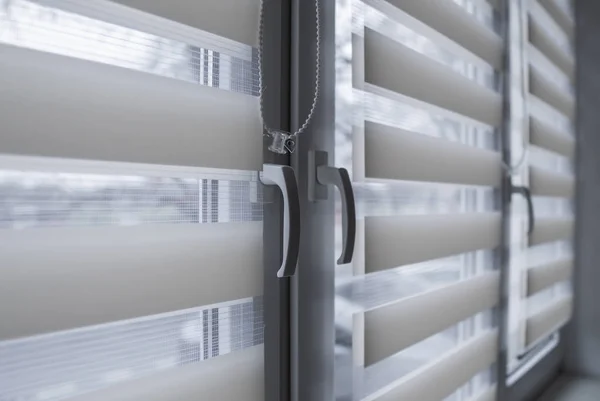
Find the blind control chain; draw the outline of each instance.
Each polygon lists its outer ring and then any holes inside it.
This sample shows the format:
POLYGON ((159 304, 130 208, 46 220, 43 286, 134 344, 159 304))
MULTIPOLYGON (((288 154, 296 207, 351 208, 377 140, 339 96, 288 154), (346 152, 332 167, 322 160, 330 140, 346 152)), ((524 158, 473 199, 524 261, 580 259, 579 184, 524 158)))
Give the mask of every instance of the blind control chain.
POLYGON ((315 62, 315 81, 314 94, 310 110, 304 122, 299 129, 292 133, 287 132, 269 127, 265 121, 263 101, 265 89, 263 85, 263 70, 262 65, 264 37, 264 4, 265 0, 261 0, 260 9, 259 38, 258 58, 260 101, 260 109, 264 130, 264 135, 269 138, 271 142, 267 149, 275 153, 282 154, 292 153, 295 148, 297 136, 301 134, 306 130, 314 116, 320 93, 320 38, 321 33, 320 20, 320 7, 319 0, 315 0, 316 18, 316 39, 315 62))

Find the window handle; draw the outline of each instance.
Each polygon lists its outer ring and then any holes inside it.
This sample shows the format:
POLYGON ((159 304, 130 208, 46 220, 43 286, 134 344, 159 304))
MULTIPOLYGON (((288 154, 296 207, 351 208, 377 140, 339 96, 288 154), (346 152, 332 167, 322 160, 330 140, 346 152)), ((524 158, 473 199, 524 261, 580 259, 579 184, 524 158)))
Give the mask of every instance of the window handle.
POLYGON ((327 185, 334 185, 340 192, 342 204, 342 216, 343 246, 341 255, 337 261, 338 265, 350 263, 352 260, 355 244, 356 232, 356 210, 355 199, 352 184, 347 170, 343 168, 338 168, 327 166, 327 152, 315 151, 310 154, 309 166, 314 170, 309 174, 313 174, 309 180, 309 198, 314 201, 316 200, 327 199, 327 185))
POLYGON ((263 169, 262 182, 266 185, 279 187, 282 193, 284 205, 283 226, 283 253, 282 264, 277 273, 277 278, 290 277, 295 274, 297 262, 299 254, 300 240, 300 208, 298 188, 294 170, 288 166, 272 164, 264 164, 263 169))
POLYGON ((531 235, 534 229, 535 225, 535 218, 534 209, 533 205, 531 192, 529 188, 520 186, 512 186, 512 194, 520 194, 526 199, 528 207, 528 214, 529 222, 528 231, 528 235, 531 235))

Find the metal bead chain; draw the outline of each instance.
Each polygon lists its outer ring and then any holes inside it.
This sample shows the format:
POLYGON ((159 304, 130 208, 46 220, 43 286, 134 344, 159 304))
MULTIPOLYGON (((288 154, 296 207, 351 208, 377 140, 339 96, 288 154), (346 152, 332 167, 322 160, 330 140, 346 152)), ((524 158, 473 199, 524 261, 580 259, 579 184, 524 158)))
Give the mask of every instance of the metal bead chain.
MULTIPOLYGON (((296 137, 304 132, 308 127, 314 116, 319 98, 320 90, 320 44, 321 40, 320 1, 315 0, 316 20, 316 39, 315 62, 315 87, 313 99, 310 110, 304 122, 300 128, 288 136, 290 140, 295 141, 296 137)), ((262 66, 263 58, 264 32, 264 4, 265 0, 261 0, 260 9, 259 38, 259 46, 257 54, 259 73, 259 86, 260 108, 261 115, 263 122, 263 126, 267 136, 271 137, 274 132, 279 132, 279 130, 273 129, 268 126, 265 120, 264 105, 264 95, 265 89, 263 85, 263 70, 262 66)))

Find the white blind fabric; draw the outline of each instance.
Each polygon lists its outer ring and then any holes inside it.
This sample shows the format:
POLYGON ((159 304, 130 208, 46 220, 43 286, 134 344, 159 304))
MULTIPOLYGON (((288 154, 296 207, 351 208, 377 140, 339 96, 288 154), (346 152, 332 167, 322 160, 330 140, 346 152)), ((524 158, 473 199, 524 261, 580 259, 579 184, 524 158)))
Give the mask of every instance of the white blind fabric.
POLYGON ((367 122, 365 128, 365 160, 366 176, 374 178, 414 181, 445 182, 460 184, 488 186, 498 186, 502 175, 500 155, 496 152, 455 143, 442 139, 434 138, 381 124, 367 122))
POLYGON ((498 125, 501 120, 502 99, 499 94, 487 88, 483 87, 445 67, 439 63, 405 46, 382 34, 367 28, 365 32, 365 78, 366 82, 451 110, 491 125, 498 125), (396 68, 388 68, 392 64, 396 68))
POLYGON ((415 215, 391 217, 368 217, 365 221, 365 244, 366 268, 368 272, 372 272, 404 265, 463 253, 480 249, 492 249, 499 245, 501 236, 501 216, 497 213, 466 213, 454 215, 415 215))
POLYGON ((569 38, 540 3, 536 0, 529 2, 529 37, 530 41, 534 46, 545 54, 555 64, 560 68, 572 79, 574 76, 575 60, 569 45, 569 38))
POLYGON ((127 0, 17 0, 0 4, 0 115, 4 128, 0 141, 0 184, 3 208, 0 266, 0 349, 7 363, 0 368, 0 399, 39 400, 190 400, 195 398, 264 401, 262 296, 263 292, 262 188, 259 183, 263 143, 259 104, 257 48, 260 0, 191 1, 127 0))
POLYGON ((216 35, 231 39, 237 42, 253 46, 257 46, 259 13, 258 1, 254 0, 195 1, 177 0, 168 2, 139 0, 112 0, 118 3, 158 16, 195 28, 210 32, 216 35))
POLYGON ((536 221, 536 225, 530 239, 530 245, 536 245, 541 244, 546 242, 557 241, 572 238, 574 227, 574 220, 571 218, 541 218, 536 221))
POLYGON ((530 167, 530 182, 532 195, 537 196, 561 197, 570 198, 574 197, 575 185, 575 181, 574 177, 546 170, 536 167, 530 167))
POLYGON ((492 272, 437 290, 403 300, 397 303, 379 308, 366 313, 365 352, 366 363, 370 364, 390 356, 411 345, 471 316, 494 307, 497 303, 499 298, 499 276, 498 272, 492 272), (470 294, 466 298, 463 294, 470 294))
POLYGON ((529 346, 546 337, 562 327, 564 325, 570 320, 572 313, 572 297, 565 297, 556 301, 538 313, 530 317, 526 323, 526 344, 529 346))
POLYGON ((262 295, 262 223, 254 222, 195 225, 168 225, 128 227, 65 228, 30 230, 18 232, 1 233, 1 251, 0 315, 12 323, 0 327, 0 339, 16 338, 139 317, 262 295))
POLYGON ((429 401, 437 401, 450 395, 453 391, 496 360, 497 346, 497 332, 493 331, 468 342, 434 363, 425 367, 406 378, 395 383, 366 399, 370 401, 389 401, 401 399, 429 401))
POLYGON ((551 151, 569 158, 573 158, 575 151, 575 142, 573 137, 567 133, 562 132, 560 129, 548 122, 545 122, 541 119, 532 115, 530 118, 530 140, 532 144, 551 151))
POLYGON ((529 84, 531 93, 566 115, 569 118, 573 118, 574 114, 575 102, 574 94, 571 85, 570 78, 547 57, 533 45, 529 44, 528 48, 529 64, 529 84))
POLYGON ((409 0, 390 0, 390 3, 415 17, 485 60, 496 68, 501 68, 503 45, 501 38, 484 24, 492 19, 493 6, 484 1, 471 4, 476 11, 470 15, 466 10, 453 1, 436 2, 435 7, 425 2, 417 2, 409 0))
POLYGON ((574 23, 573 12, 570 6, 569 2, 561 0, 541 0, 539 4, 543 5, 546 10, 551 16, 560 26, 569 37, 573 37, 575 27, 574 23))
POLYGON ((246 95, 97 63, 5 45, 0 47, 0 117, 6 126, 6 133, 0 140, 3 153, 83 159, 251 170, 259 170, 262 165, 262 135, 257 98, 246 95))
POLYGON ((530 296, 553 285, 570 279, 573 271, 573 259, 563 259, 561 260, 555 261, 529 268, 527 273, 528 277, 527 279, 528 283, 527 288, 528 295, 530 296))

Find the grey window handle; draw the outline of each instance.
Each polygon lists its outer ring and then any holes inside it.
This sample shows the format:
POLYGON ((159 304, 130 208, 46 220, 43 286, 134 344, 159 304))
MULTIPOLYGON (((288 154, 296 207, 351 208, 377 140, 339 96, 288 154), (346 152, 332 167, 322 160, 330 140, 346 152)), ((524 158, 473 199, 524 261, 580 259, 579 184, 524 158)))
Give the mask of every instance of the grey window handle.
POLYGON ((356 233, 356 210, 354 194, 351 181, 347 170, 343 168, 330 167, 326 165, 321 165, 317 167, 317 182, 322 185, 334 185, 340 192, 342 204, 342 219, 343 241, 343 246, 341 255, 337 261, 338 265, 350 263, 352 260, 354 250, 356 233))
POLYGON ((528 231, 528 235, 531 235, 535 227, 535 218, 534 209, 533 205, 531 192, 529 188, 520 186, 512 186, 512 194, 520 194, 526 199, 528 206, 528 214, 529 222, 528 231))
POLYGON ((298 188, 294 170, 289 166, 270 164, 264 164, 263 169, 262 182, 266 185, 271 185, 279 187, 282 193, 284 205, 283 228, 283 253, 282 264, 277 273, 277 277, 292 277, 295 273, 299 253, 300 239, 300 208, 298 188))

